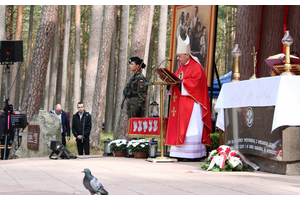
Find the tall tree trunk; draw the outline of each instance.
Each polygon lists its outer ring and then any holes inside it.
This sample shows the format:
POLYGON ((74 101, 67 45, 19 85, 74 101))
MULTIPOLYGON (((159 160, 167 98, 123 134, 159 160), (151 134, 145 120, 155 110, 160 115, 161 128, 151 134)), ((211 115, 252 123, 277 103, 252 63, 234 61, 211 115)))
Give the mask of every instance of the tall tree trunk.
POLYGON ((116 72, 115 74, 116 68, 116 53, 117 33, 117 7, 116 5, 114 13, 115 17, 113 22, 111 31, 112 37, 112 42, 110 56, 110 61, 108 73, 108 77, 106 95, 105 114, 105 132, 109 133, 110 132, 112 131, 112 127, 114 123, 113 113, 114 107, 114 98, 115 86, 115 82, 116 72))
POLYGON ((59 27, 58 18, 55 27, 53 39, 53 44, 51 56, 52 63, 51 68, 50 85, 49 98, 49 102, 48 106, 49 110, 52 110, 54 107, 55 103, 54 101, 55 97, 56 81, 57 77, 58 59, 58 53, 59 49, 58 38, 59 40, 58 33, 58 25, 59 27))
MULTIPOLYGON (((0 41, 6 40, 5 39, 5 20, 6 6, 4 5, 0 5, 0 41)), ((0 65, 0 95, 1 95, 2 87, 3 87, 2 83, 3 71, 4 65, 0 65)), ((3 99, 2 96, 0 96, 0 99, 3 99)), ((2 105, 0 104, 0 108, 4 108, 2 107, 1 107, 2 105)))
MULTIPOLYGON (((149 25, 147 31, 147 35, 146 35, 147 37, 145 49, 145 54, 143 59, 142 57, 144 64, 148 63, 149 50, 151 34, 152 29, 152 25, 154 18, 153 19, 155 6, 153 5, 151 5, 150 8, 149 21, 149 25)), ((146 78, 146 73, 147 71, 146 69, 142 71, 143 74, 146 78)), ((144 113, 147 114, 147 112, 144 113)), ((147 66, 146 67, 147 69, 147 66)))
MULTIPOLYGON (((19 65, 18 63, 15 63, 11 69, 10 87, 10 91, 9 95, 10 103, 14 105, 15 104, 16 88, 16 83, 13 82, 16 82, 19 65)), ((15 40, 21 40, 22 34, 22 29, 24 14, 24 5, 18 5, 17 16, 16 26, 15 33, 15 40)))
MULTIPOLYGON (((149 50, 149 55, 150 59, 148 59, 148 63, 146 76, 146 80, 151 80, 153 73, 152 71, 153 55, 155 51, 154 50, 154 30, 154 20, 155 14, 153 15, 152 28, 150 41, 149 50)), ((145 105, 147 109, 146 109, 149 113, 149 107, 151 103, 150 102, 154 101, 152 100, 154 99, 150 98, 154 96, 150 94, 153 93, 153 88, 156 86, 152 85, 149 85, 148 88, 147 92, 147 96, 146 100, 145 105)))
POLYGON ((95 89, 93 105, 92 122, 93 124, 91 134, 91 146, 99 146, 100 142, 102 126, 103 117, 103 113, 105 106, 105 99, 108 73, 109 57, 111 49, 111 43, 112 35, 110 30, 112 30, 112 24, 114 21, 115 14, 114 16, 115 5, 106 5, 105 8, 102 33, 101 38, 101 46, 100 50, 98 66, 97 70, 96 83, 97 87, 95 89))
POLYGON ((13 36, 13 27, 14 11, 14 5, 10 5, 9 7, 8 5, 8 10, 7 14, 8 12, 7 19, 7 24, 8 28, 7 26, 6 39, 8 40, 12 40, 13 36))
MULTIPOLYGON (((67 61, 68 70, 67 75, 67 88, 66 101, 65 110, 70 112, 71 116, 73 115, 73 100, 72 102, 73 96, 73 85, 75 84, 72 84, 74 79, 74 75, 73 71, 74 65, 73 59, 75 56, 75 11, 74 7, 76 6, 72 6, 71 9, 71 15, 70 30, 71 30, 70 34, 69 51, 69 55, 67 61), (72 32, 74 29, 74 35, 72 32), (73 11, 74 13, 74 19, 73 16, 73 11), (74 20, 74 24, 73 22, 74 20)), ((71 117, 70 121, 71 125, 72 119, 72 118, 71 117)))
POLYGON ((51 69, 52 61, 52 52, 51 50, 53 47, 53 46, 52 44, 52 48, 51 47, 50 50, 50 54, 48 63, 47 68, 46 78, 44 92, 44 100, 43 107, 41 107, 45 110, 49 110, 48 106, 49 100, 50 78, 51 69))
MULTIPOLYGON (((31 48, 33 41, 32 33, 33 29, 33 21, 34 9, 34 5, 31 5, 30 8, 29 29, 28 34, 28 43, 27 47, 28 47, 26 59, 25 72, 24 88, 26 88, 28 83, 28 80, 30 69, 32 49, 31 48)), ((23 99, 24 97, 25 89, 24 91, 23 89, 23 99)))
MULTIPOLYGON (((235 43, 239 45, 239 47, 242 52, 242 56, 239 57, 240 73, 240 80, 246 80, 250 78, 253 74, 254 67, 253 66, 253 59, 248 59, 253 57, 250 55, 253 51, 253 45, 257 51, 257 48, 259 36, 260 23, 261 13, 262 6, 258 5, 245 5, 241 6, 238 6, 237 12, 236 33, 235 43)), ((230 53, 232 52, 227 52, 230 53)))
POLYGON ((279 5, 274 6, 272 5, 264 6, 263 15, 262 28, 261 37, 261 41, 259 54, 258 67, 257 77, 264 77, 269 76, 270 69, 269 67, 264 60, 271 55, 277 54, 282 52, 282 45, 281 40, 283 36, 283 28, 285 12, 285 6, 279 5))
POLYGON ((64 12, 64 17, 66 14, 66 8, 63 12, 63 6, 60 5, 59 8, 59 32, 58 30, 59 36, 59 45, 60 43, 59 50, 59 59, 57 68, 57 72, 56 89, 55 100, 55 104, 60 103, 61 103, 61 99, 62 83, 63 58, 64 36, 64 31, 65 21, 64 23, 65 17, 64 18, 63 15, 64 12))
MULTIPOLYGON (((166 53, 165 55, 166 49, 167 24, 168 16, 168 5, 161 5, 160 8, 159 26, 158 35, 158 48, 157 63, 161 63, 162 61, 166 59, 166 53)), ((164 113, 161 113, 161 115, 168 116, 167 115, 167 111, 168 111, 167 107, 168 105, 166 101, 165 100, 167 99, 165 95, 163 97, 159 97, 164 99, 163 100, 164 105, 159 105, 162 106, 163 106, 164 113)), ((166 61, 159 67, 161 68, 165 68, 165 67, 168 63, 168 61, 166 61)), ((160 104, 160 101, 158 101, 156 102, 160 104)), ((155 86, 158 88, 159 88, 159 86, 155 86)))
MULTIPOLYGON (((7 6, 7 10, 6 25, 6 40, 12 40, 13 21, 14 6, 12 4, 11 6, 7 6)), ((6 86, 9 87, 9 85, 6 85, 6 74, 4 74, 2 78, 2 87, 3 85, 1 92, 1 98, 3 98, 5 96, 6 92, 6 86)), ((4 100, 0 101, 1 108, 5 107, 4 106, 4 100)), ((8 76, 9 78, 9 75, 8 76)))
MULTIPOLYGON (((151 6, 143 5, 137 5, 136 7, 136 11, 135 16, 132 36, 130 52, 130 57, 135 56, 142 58, 144 58, 147 36, 145 33, 147 32, 149 24, 150 10, 151 6)), ((122 109, 120 114, 118 126, 117 134, 119 138, 127 138, 128 134, 127 132, 128 122, 128 117, 125 109, 122 109)), ((127 70, 126 79, 126 83, 133 75, 133 73, 129 70, 127 70)), ((126 108, 126 104, 125 102, 124 108, 126 108)))
POLYGON ((115 120, 114 129, 114 138, 123 138, 118 136, 117 132, 119 121, 120 113, 122 112, 126 112, 124 107, 123 111, 120 109, 122 101, 123 96, 123 92, 122 92, 125 87, 126 83, 126 76, 123 75, 126 74, 128 63, 127 55, 128 35, 129 14, 129 5, 122 5, 121 18, 120 36, 119 57, 118 61, 117 78, 116 94, 115 103, 115 112, 114 116, 115 120))
MULTIPOLYGON (((225 33, 224 31, 225 36, 224 34, 225 38, 225 52, 226 52, 230 51, 228 50, 229 48, 229 29, 228 31, 229 27, 228 29, 229 25, 228 26, 229 22, 228 17, 229 10, 228 12, 229 7, 227 5, 226 8, 226 21, 224 25, 225 27, 224 26, 225 33)), ((228 67, 229 65, 229 56, 228 54, 230 53, 225 53, 225 67, 228 67)))
POLYGON ((84 95, 84 102, 85 108, 88 112, 92 113, 94 92, 97 70, 98 61, 99 57, 100 45, 101 34, 103 5, 93 5, 92 8, 90 27, 89 43, 88 52, 88 56, 86 74, 85 90, 84 95))
MULTIPOLYGON (((83 56, 82 73, 81 77, 82 75, 81 94, 81 101, 83 101, 85 88, 86 75, 87 59, 88 39, 83 39, 83 51, 84 55, 83 56)), ((88 31, 88 18, 91 17, 87 15, 88 7, 89 6, 84 6, 84 33, 81 35, 85 35, 84 36, 89 34, 88 31)))
POLYGON ((65 23, 64 36, 63 55, 62 76, 61 93, 61 100, 60 100, 62 108, 65 109, 66 109, 66 95, 68 91, 67 90, 67 74, 68 66, 69 50, 70 40, 69 42, 70 37, 70 33, 71 15, 71 5, 66 5, 65 10, 65 23))
MULTIPOLYGON (((143 61, 145 64, 148 63, 150 45, 151 41, 152 31, 152 25, 154 20, 155 6, 153 5, 151 5, 150 9, 149 24, 147 32, 147 39, 146 43, 145 52, 144 61, 143 61)), ((149 104, 149 100, 148 102, 146 98, 145 107, 144 117, 146 117, 148 116, 149 104)), ((150 68, 153 66, 146 66, 146 67, 142 72, 145 77, 147 77, 148 68, 150 68)), ((150 59, 152 59, 151 56, 150 59)))
POLYGON ((81 33, 80 28, 81 21, 80 23, 81 15, 81 9, 80 5, 75 5, 75 57, 74 72, 73 91, 73 113, 75 113, 77 109, 77 104, 80 100, 80 93, 81 95, 80 86, 80 31, 81 33))
MULTIPOLYGON (((294 53, 297 48, 299 47, 300 43, 300 32, 298 31, 300 27, 299 28, 300 24, 297 22, 299 22, 300 12, 300 6, 298 5, 289 5, 288 8, 288 19, 287 30, 291 31, 290 32, 290 34, 294 41, 292 45, 291 46, 291 53, 294 53)), ((300 47, 297 51, 300 56, 300 47)))
POLYGON ((22 108, 22 113, 27 115, 28 122, 30 121, 34 114, 38 113, 41 100, 43 95, 43 91, 45 84, 46 72, 50 54, 50 50, 53 38, 54 29, 56 22, 57 18, 58 6, 51 6, 45 5, 43 8, 41 15, 40 25, 38 30, 35 48, 34 53, 28 85, 27 84, 25 95, 23 99, 22 108))

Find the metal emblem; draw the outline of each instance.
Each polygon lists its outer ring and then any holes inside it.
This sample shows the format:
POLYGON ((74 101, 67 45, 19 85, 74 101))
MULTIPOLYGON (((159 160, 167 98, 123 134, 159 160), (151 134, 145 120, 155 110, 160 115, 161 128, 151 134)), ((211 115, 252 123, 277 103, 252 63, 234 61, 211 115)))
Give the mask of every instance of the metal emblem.
POLYGON ((250 107, 248 107, 246 113, 246 122, 248 127, 251 127, 253 125, 254 117, 253 109, 250 107))
POLYGON ((183 72, 180 72, 180 75, 179 73, 178 78, 182 79, 183 77, 183 72))

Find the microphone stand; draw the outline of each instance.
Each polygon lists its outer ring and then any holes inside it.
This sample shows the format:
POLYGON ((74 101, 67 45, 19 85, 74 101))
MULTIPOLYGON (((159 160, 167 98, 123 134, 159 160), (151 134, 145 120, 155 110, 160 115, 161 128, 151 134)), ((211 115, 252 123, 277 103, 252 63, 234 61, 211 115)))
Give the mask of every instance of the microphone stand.
POLYGON ((153 85, 153 83, 151 82, 149 82, 151 78, 156 71, 162 64, 163 63, 166 61, 173 61, 170 59, 165 59, 167 60, 163 60, 154 71, 149 78, 145 83, 145 85, 153 85))
POLYGON ((6 93, 5 98, 6 96, 5 103, 5 137, 4 141, 5 145, 4 149, 3 160, 6 160, 6 155, 7 147, 8 143, 7 145, 8 135, 9 133, 7 124, 8 122, 8 107, 9 101, 8 92, 8 88, 9 78, 8 74, 10 73, 10 69, 9 64, 7 64, 5 69, 6 75, 6 93))
POLYGON ((296 54, 298 50, 300 46, 300 45, 299 45, 293 54, 294 56, 295 52, 296 54))

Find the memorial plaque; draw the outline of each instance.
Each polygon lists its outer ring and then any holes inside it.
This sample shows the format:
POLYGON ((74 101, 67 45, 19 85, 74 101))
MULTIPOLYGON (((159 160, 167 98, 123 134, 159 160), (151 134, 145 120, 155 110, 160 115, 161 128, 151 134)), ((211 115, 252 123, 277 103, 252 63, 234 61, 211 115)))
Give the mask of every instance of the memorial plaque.
POLYGON ((226 109, 226 119, 225 124, 227 124, 225 135, 225 144, 238 150, 244 154, 250 154, 259 156, 278 161, 282 161, 282 133, 280 127, 272 132, 271 130, 272 126, 274 111, 275 107, 273 105, 268 107, 246 107, 234 108, 226 109))
POLYGON ((29 149, 38 150, 39 148, 39 139, 40 129, 39 125, 28 125, 28 129, 27 144, 27 148, 29 149))

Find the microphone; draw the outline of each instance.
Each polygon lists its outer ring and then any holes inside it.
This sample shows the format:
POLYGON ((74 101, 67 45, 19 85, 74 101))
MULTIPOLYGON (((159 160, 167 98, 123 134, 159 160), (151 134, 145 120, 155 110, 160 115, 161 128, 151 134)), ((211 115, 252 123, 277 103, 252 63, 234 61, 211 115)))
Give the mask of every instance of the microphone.
POLYGON ((163 63, 166 61, 172 61, 172 59, 166 59, 162 61, 154 71, 149 78, 145 83, 144 85, 153 85, 153 83, 149 82, 149 81, 153 75, 156 71, 162 64, 163 63))
POLYGON ((293 55, 296 54, 300 46, 300 45, 299 45, 293 54, 293 55))

